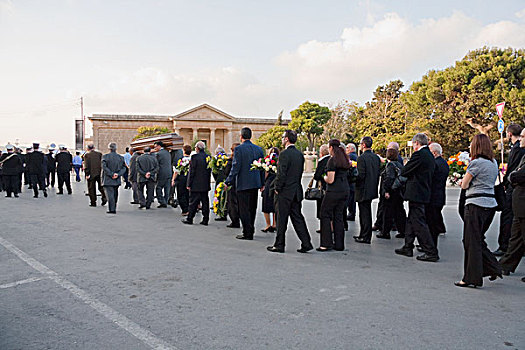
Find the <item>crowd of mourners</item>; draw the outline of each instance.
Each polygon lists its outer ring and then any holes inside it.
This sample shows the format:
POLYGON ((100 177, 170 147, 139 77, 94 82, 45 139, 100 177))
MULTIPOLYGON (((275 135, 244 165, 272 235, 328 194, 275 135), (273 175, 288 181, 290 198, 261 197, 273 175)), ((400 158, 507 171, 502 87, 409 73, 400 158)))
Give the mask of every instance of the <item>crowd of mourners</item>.
MULTIPOLYGON (((12 145, 6 145, 6 152, 0 154, 0 191, 5 191, 7 197, 19 197, 24 185, 31 189, 34 197, 49 196, 48 189, 58 185, 56 195, 72 194, 71 177, 80 183, 83 170, 87 183, 90 206, 96 207, 98 190, 102 206, 108 204, 107 214, 116 214, 119 189, 124 178, 125 189, 133 191, 133 204, 144 210, 149 210, 156 198, 159 208, 180 207, 184 224, 192 225, 199 211, 202 218, 199 224, 207 226, 210 220, 210 193, 213 174, 215 186, 224 186, 225 210, 217 214, 216 221, 232 220, 226 227, 243 229, 236 239, 253 241, 258 201, 260 194, 266 225, 261 231, 276 233, 274 244, 267 247, 268 252, 284 253, 287 227, 290 220, 300 242, 297 252, 306 253, 314 249, 309 229, 302 212, 302 203, 306 196, 302 183, 305 158, 302 152, 295 147, 297 132, 287 129, 282 136, 282 148, 271 148, 267 153, 276 166, 265 171, 253 165, 266 157, 263 149, 251 142, 252 132, 249 128, 242 128, 239 143, 233 144, 225 166, 215 173, 211 170, 205 143, 198 141, 193 148, 186 144, 181 151, 168 151, 162 141, 155 142, 153 148, 135 149, 127 147, 125 155, 118 154, 115 142, 108 145, 109 152, 103 155, 90 143, 85 153, 72 155, 65 146, 50 147, 45 155, 36 142, 24 151, 12 145), (186 170, 176 165, 182 162, 189 165, 186 170)), ((355 144, 344 145, 335 138, 320 147, 316 170, 306 192, 307 199, 316 200, 316 215, 320 222, 318 232, 320 236, 317 252, 344 251, 348 221, 359 220, 359 232, 353 238, 356 243, 370 244, 375 230, 377 239, 391 239, 391 231, 397 232, 394 238, 403 239, 405 243, 394 253, 413 258, 414 248, 421 252, 415 259, 426 262, 439 262, 438 237, 446 232, 442 211, 446 203, 446 193, 449 165, 442 155, 442 147, 436 142, 431 142, 426 134, 418 133, 412 139, 413 152, 406 162, 401 156, 397 142, 391 142, 387 147, 385 159, 372 152, 373 139, 365 136, 359 143, 359 156, 355 144), (372 201, 379 198, 375 224, 373 222, 372 201), (407 215, 404 202, 409 202, 407 215)), ((486 134, 478 134, 471 140, 470 161, 460 185, 462 190, 458 207, 463 220, 464 276, 454 284, 459 287, 481 287, 485 276, 492 281, 514 272, 525 253, 525 130, 515 123, 507 127, 507 135, 511 143, 507 168, 497 186, 501 174, 493 152, 493 144, 486 134), (484 237, 497 211, 502 211, 497 250, 491 253, 484 237)), ((227 154, 219 146, 216 154, 227 154)))

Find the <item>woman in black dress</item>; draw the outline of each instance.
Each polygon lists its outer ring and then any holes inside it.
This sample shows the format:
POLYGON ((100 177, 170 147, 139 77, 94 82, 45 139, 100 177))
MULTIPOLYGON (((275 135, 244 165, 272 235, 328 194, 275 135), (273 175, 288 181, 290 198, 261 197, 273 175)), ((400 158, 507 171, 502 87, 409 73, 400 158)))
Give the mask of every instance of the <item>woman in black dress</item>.
POLYGON ((340 141, 336 139, 329 140, 329 151, 331 156, 326 166, 326 176, 323 177, 327 185, 326 192, 321 205, 321 238, 320 247, 316 249, 321 252, 334 249, 340 251, 344 250, 344 229, 343 216, 349 194, 348 172, 351 166, 348 156, 342 147, 340 141), (333 235, 332 232, 332 225, 333 227, 333 235))
MULTIPOLYGON (((265 218, 266 224, 266 228, 261 230, 263 232, 275 232, 276 230, 275 212, 274 199, 274 192, 270 188, 276 176, 275 172, 271 171, 267 171, 265 175, 265 181, 264 188, 262 192, 262 210, 265 218), (271 224, 273 219, 273 225, 271 224)), ((279 153, 279 149, 275 147, 272 147, 269 152, 270 158, 274 157, 277 163, 279 153)))

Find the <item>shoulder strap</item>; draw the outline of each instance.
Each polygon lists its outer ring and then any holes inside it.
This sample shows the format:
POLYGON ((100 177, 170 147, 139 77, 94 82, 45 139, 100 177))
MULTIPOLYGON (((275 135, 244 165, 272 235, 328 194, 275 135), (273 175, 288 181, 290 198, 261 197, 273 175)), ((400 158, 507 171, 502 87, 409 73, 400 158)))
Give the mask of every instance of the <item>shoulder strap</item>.
POLYGON ((12 154, 4 159, 4 160, 1 161, 0 164, 1 165, 8 160, 17 155, 14 153, 12 154))

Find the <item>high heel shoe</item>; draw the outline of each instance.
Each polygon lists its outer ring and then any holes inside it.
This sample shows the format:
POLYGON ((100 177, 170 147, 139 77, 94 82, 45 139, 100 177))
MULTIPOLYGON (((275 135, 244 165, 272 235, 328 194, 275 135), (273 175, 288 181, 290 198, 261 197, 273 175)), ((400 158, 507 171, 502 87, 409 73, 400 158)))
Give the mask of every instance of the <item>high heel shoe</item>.
POLYGON ((261 229, 261 231, 265 233, 272 232, 273 232, 272 227, 270 226, 266 227, 265 229, 261 229))
POLYGON ((497 275, 493 275, 489 277, 489 281, 494 281, 499 277, 501 279, 503 279, 502 274, 495 274, 497 275))
POLYGON ((466 282, 460 281, 456 281, 455 283, 454 281, 454 285, 458 287, 474 288, 478 288, 477 287, 475 284, 464 283, 466 282))

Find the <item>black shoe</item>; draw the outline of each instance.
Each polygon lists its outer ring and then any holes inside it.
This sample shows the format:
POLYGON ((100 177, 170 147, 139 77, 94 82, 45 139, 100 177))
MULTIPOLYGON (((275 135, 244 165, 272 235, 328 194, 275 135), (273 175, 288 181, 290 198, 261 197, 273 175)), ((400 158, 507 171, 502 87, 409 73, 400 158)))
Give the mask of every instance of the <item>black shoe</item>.
POLYGON ((60 191, 55 194, 59 195, 63 195, 63 193, 64 192, 60 191))
POLYGON ((4 197, 8 198, 11 198, 11 195, 7 195, 4 197))
POLYGON ((203 221, 200 222, 200 225, 207 226, 208 226, 208 221, 203 220, 203 221))
POLYGON ((382 239, 391 239, 391 238, 390 234, 377 234, 376 237, 382 239))
POLYGON ((355 216, 348 216, 347 219, 347 221, 355 221, 355 216))
POLYGON ((107 211, 108 214, 116 214, 116 211, 107 211))
POLYGON ((72 191, 68 191, 68 195, 71 195, 72 193, 72 191))
POLYGON ((356 241, 354 242, 366 244, 370 244, 370 240, 367 240, 363 238, 359 237, 353 239, 356 241))
POLYGON ((193 223, 193 221, 188 219, 182 219, 181 222, 185 224, 192 225, 193 223))
POLYGON ((234 238, 241 240, 253 240, 253 237, 247 237, 243 235, 238 235, 234 238))
POLYGON ((94 204, 91 204, 88 206, 92 207, 96 207, 98 205, 94 204))
POLYGON ((227 218, 225 217, 217 217, 213 220, 218 221, 227 221, 227 218))
POLYGON ((321 232, 320 228, 319 230, 316 230, 316 233, 320 234, 321 232))
POLYGON ((49 197, 48 196, 48 194, 46 190, 44 190, 43 193, 45 198, 49 197))
POLYGON ((139 205, 138 209, 143 209, 147 207, 144 205, 139 205))
POLYGON ((497 251, 492 252, 493 255, 498 257, 502 256, 507 252, 503 250, 499 248, 500 249, 495 250, 497 251))
POLYGON ((381 229, 379 226, 375 225, 372 226, 372 231, 380 231, 381 229))
POLYGON ((273 246, 268 246, 267 249, 270 252, 284 253, 284 249, 280 249, 273 246))
POLYGON ((33 198, 38 198, 38 195, 34 195, 33 198))
POLYGON ((131 204, 141 204, 138 202, 133 201, 131 202, 129 203, 131 204))
POLYGON ((490 282, 491 281, 495 281, 498 278, 503 279, 503 278, 502 274, 495 274, 497 275, 493 275, 489 277, 490 282))
POLYGON ((107 199, 102 199, 101 206, 103 206, 107 203, 107 199))
POLYGON ((423 254, 416 257, 416 259, 420 261, 429 262, 437 262, 439 259, 439 257, 435 255, 430 255, 426 253, 423 254))
POLYGON ((18 194, 14 194, 15 199, 16 198, 19 198, 19 195, 18 194))
POLYGON ((307 253, 307 252, 312 250, 313 248, 314 247, 305 248, 301 247, 300 249, 297 249, 297 252, 302 253, 307 253))
POLYGON ((240 228, 240 225, 231 223, 232 224, 230 224, 225 227, 232 228, 240 228))
POLYGON ((261 232, 267 233, 269 232, 273 232, 273 230, 271 226, 268 227, 264 229, 261 229, 261 232))
POLYGON ((506 269, 502 269, 502 275, 509 276, 511 272, 511 271, 506 269))
POLYGON ((525 277, 524 277, 520 280, 523 282, 525 282, 525 277))
POLYGON ((477 286, 474 284, 469 284, 462 281, 458 281, 454 282, 454 285, 458 287, 472 288, 476 288, 477 286))
POLYGON ((167 208, 167 205, 165 204, 160 204, 156 207, 159 208, 167 208))
POLYGON ((395 235, 395 238, 405 238, 405 234, 403 233, 399 233, 395 235))
POLYGON ((409 257, 413 257, 413 249, 405 246, 403 246, 403 247, 399 249, 395 249, 395 253, 399 255, 403 255, 409 257))
POLYGON ((315 249, 317 250, 315 251, 323 252, 330 251, 333 249, 331 248, 319 247, 315 249))

